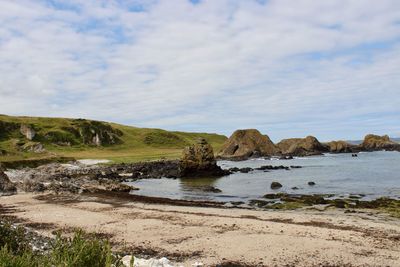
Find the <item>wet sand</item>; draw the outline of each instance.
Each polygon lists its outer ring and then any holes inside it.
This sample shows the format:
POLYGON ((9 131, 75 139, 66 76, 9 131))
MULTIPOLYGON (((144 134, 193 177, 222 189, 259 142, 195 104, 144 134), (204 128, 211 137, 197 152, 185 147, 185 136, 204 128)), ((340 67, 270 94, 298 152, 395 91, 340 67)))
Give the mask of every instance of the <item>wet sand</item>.
POLYGON ((53 230, 62 229, 69 231, 77 228, 109 238, 116 250, 141 256, 166 257, 185 266, 191 266, 196 262, 202 262, 206 266, 212 266, 226 262, 234 262, 252 266, 400 266, 400 220, 372 211, 364 210, 353 213, 346 213, 342 210, 335 209, 322 212, 314 209, 290 211, 267 211, 232 208, 224 208, 221 203, 180 201, 113 194, 60 195, 42 194, 19 194, 0 198, 0 212, 37 230, 44 235, 51 236, 53 230))

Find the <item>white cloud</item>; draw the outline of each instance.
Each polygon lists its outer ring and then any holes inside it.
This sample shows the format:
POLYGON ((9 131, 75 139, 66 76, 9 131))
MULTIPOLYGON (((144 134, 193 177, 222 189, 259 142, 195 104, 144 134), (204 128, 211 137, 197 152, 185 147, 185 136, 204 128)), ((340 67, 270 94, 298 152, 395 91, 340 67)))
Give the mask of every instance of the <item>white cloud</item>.
POLYGON ((239 127, 256 127, 276 139, 297 135, 315 134, 322 139, 360 137, 367 132, 400 134, 400 106, 398 94, 400 82, 400 3, 395 0, 369 1, 349 1, 339 0, 311 1, 270 0, 263 6, 256 1, 208 0, 195 5, 185 0, 134 1, 56 1, 55 6, 45 1, 0 1, 0 106, 0 113, 32 115, 87 117, 149 127, 228 133, 239 127))

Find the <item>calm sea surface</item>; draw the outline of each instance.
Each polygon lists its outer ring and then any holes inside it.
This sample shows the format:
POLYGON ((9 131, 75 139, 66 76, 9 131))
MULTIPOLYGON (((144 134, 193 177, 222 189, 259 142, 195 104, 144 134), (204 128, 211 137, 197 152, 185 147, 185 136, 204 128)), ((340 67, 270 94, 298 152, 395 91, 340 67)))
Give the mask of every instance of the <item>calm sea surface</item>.
POLYGON ((233 167, 248 167, 255 168, 265 165, 282 165, 286 166, 295 165, 301 166, 304 168, 287 170, 272 170, 268 172, 257 170, 247 173, 236 173, 222 178, 170 179, 148 179, 135 181, 127 184, 139 187, 140 191, 135 191, 134 194, 180 199, 226 201, 242 201, 246 202, 251 199, 257 199, 268 193, 275 193, 282 192, 298 194, 334 194, 338 197, 345 197, 351 194, 365 194, 364 199, 372 199, 382 196, 387 196, 400 199, 400 152, 386 152, 379 152, 359 153, 355 159, 349 154, 328 154, 321 156, 298 158, 291 160, 273 160, 256 159, 238 162, 223 161, 217 162, 224 170, 233 167), (204 186, 213 186, 223 191, 220 193, 204 192, 204 186), (274 181, 280 182, 283 186, 280 190, 270 190, 270 184, 274 181), (316 186, 308 186, 309 181, 315 182, 316 186), (297 186, 298 190, 290 189, 297 186))

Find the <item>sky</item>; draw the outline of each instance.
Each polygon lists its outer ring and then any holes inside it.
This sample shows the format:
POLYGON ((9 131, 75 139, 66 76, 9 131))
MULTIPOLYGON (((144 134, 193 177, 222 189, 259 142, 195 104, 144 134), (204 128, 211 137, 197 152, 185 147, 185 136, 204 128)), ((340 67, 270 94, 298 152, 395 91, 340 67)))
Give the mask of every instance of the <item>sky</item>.
POLYGON ((400 1, 392 0, 164 0, 0 0, 0 114, 17 115, 85 118, 109 121, 135 126, 199 132, 212 132, 230 135, 235 129, 256 128, 276 141, 285 138, 313 135, 322 141, 341 139, 361 139, 366 133, 387 134, 394 137, 400 136, 400 1))

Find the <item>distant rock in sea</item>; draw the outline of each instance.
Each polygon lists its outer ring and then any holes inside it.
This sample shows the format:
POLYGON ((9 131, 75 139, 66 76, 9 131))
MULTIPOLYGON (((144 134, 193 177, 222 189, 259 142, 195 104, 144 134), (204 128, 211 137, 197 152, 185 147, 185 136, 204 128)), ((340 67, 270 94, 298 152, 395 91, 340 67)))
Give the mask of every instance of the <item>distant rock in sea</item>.
POLYGON ((377 135, 369 134, 365 136, 364 140, 360 146, 361 149, 365 151, 390 150, 388 151, 400 151, 400 144, 395 142, 390 139, 388 135, 379 136, 377 135))
POLYGON ((258 130, 254 129, 245 129, 243 130, 236 130, 228 140, 224 144, 218 154, 218 158, 222 159, 235 160, 244 160, 253 157, 258 157, 276 155, 279 151, 275 145, 270 139, 267 135, 262 135, 258 130))
POLYGON ((300 156, 305 156, 320 155, 324 152, 328 152, 329 148, 318 141, 318 139, 312 136, 308 136, 305 138, 296 138, 284 139, 277 144, 277 146, 283 155, 300 156))
POLYGON ((359 151, 359 149, 357 145, 351 144, 345 141, 339 140, 341 141, 332 141, 325 144, 329 147, 329 152, 334 153, 350 153, 359 151))

